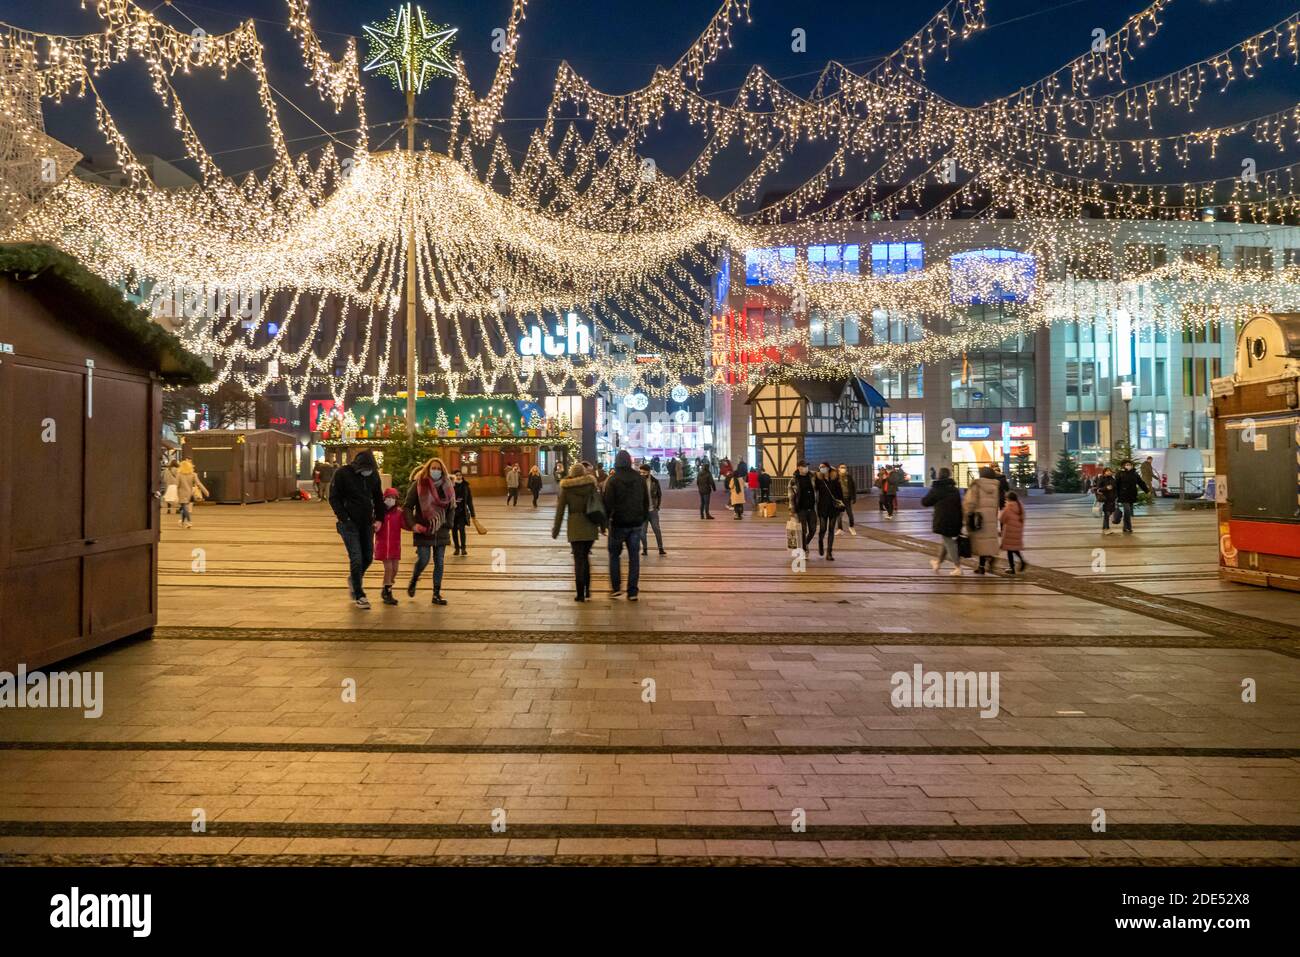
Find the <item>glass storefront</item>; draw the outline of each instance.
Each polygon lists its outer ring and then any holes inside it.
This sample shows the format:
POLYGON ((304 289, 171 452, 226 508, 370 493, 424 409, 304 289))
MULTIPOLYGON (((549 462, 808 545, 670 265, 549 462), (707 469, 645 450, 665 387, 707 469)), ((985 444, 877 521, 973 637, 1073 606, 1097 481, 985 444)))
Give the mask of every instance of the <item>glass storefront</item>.
POLYGON ((876 457, 877 467, 898 464, 907 474, 910 482, 926 483, 924 417, 922 413, 883 413, 883 434, 876 438, 876 457))

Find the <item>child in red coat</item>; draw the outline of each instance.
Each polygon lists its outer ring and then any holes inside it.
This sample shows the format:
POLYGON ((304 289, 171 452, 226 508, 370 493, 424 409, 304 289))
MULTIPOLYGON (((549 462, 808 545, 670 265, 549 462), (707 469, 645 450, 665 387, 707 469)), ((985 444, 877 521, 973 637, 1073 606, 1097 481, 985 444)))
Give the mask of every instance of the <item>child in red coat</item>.
POLYGON ((380 527, 375 533, 374 560, 382 562, 384 570, 382 600, 385 605, 395 605, 399 604, 391 592, 397 575, 400 559, 402 531, 402 510, 399 506, 400 496, 397 489, 390 488, 384 492, 385 513, 382 517, 380 527))

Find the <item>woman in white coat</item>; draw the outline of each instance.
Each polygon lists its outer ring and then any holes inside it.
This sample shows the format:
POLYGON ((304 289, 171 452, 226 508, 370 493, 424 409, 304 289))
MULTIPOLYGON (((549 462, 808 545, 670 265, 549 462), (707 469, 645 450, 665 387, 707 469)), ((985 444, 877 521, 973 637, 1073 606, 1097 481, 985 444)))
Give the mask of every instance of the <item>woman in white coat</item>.
POLYGON ((999 550, 998 520, 1000 496, 1000 485, 991 468, 986 466, 979 469, 979 477, 972 482, 963 502, 963 511, 967 532, 971 540, 971 555, 980 559, 976 574, 985 574, 986 566, 992 569, 999 550))

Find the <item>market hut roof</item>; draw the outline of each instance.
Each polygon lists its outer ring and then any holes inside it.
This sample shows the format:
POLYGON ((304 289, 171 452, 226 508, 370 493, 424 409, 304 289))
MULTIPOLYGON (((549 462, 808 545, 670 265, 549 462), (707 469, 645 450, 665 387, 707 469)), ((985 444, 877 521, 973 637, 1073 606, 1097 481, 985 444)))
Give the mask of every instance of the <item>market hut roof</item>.
POLYGON ((146 311, 130 302, 119 292, 66 253, 46 244, 0 244, 0 275, 10 275, 59 315, 71 310, 78 316, 78 330, 105 345, 148 360, 168 385, 194 385, 211 381, 215 374, 202 358, 186 349, 176 336, 151 320, 146 311))

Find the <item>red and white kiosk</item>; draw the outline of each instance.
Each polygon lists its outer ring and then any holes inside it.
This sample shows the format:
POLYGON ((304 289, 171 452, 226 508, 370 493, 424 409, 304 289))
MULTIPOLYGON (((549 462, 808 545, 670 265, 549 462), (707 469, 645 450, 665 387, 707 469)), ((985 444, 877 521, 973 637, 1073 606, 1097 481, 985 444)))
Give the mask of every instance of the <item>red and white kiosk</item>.
POLYGON ((1212 381, 1218 472, 1215 483, 1221 579, 1300 591, 1300 314, 1257 315, 1244 325, 1238 337, 1234 374, 1212 381))

